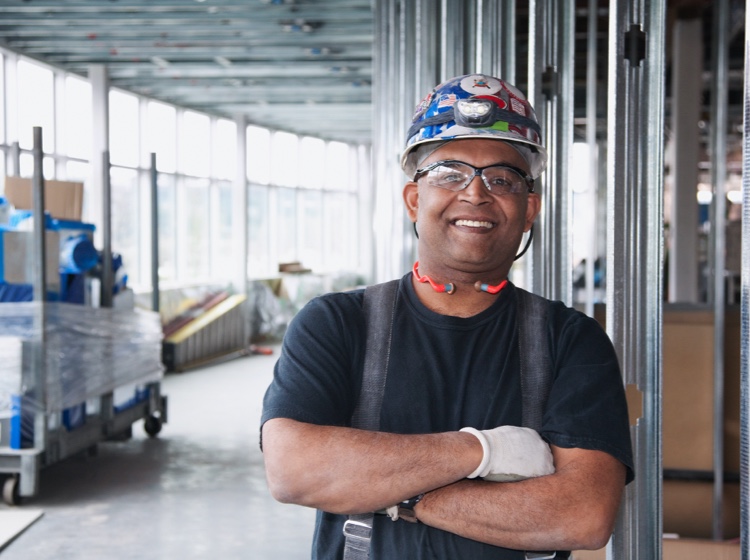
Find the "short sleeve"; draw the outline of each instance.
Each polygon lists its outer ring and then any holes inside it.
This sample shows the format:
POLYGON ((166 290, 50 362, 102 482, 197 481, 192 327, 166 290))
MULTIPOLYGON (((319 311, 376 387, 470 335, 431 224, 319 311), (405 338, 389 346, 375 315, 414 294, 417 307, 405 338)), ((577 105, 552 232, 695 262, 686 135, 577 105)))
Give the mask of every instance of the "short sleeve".
POLYGON ((596 321, 578 312, 573 312, 562 324, 557 338, 553 343, 555 362, 555 373, 543 421, 543 436, 551 443, 560 447, 589 449, 607 452, 628 467, 627 482, 631 481, 634 476, 628 412, 622 378, 616 354, 609 338, 596 321))
POLYGON ((324 425, 349 425, 361 381, 361 367, 356 367, 361 360, 356 342, 362 328, 361 295, 355 291, 343 294, 331 294, 313 299, 291 321, 283 341, 280 356, 275 366, 273 379, 264 396, 261 424, 272 418, 283 417, 309 423, 324 425))

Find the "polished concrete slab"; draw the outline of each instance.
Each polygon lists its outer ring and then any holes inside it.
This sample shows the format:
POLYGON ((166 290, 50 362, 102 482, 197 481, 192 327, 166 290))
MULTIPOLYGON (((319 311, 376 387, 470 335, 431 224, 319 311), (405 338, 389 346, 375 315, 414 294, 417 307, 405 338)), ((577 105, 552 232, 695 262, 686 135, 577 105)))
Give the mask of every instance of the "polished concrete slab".
MULTIPOLYGON (((99 444, 96 456, 76 456, 41 470, 40 493, 22 502, 21 508, 43 509, 45 515, 2 551, 2 560, 135 559, 196 559, 201 558, 294 560, 308 558, 314 521, 314 510, 276 503, 268 493, 257 435, 263 394, 270 381, 278 350, 277 345, 272 356, 253 355, 166 377, 161 390, 169 398, 169 420, 157 438, 148 438, 140 422, 133 425, 133 439, 99 444)), ((3 504, 0 511, 12 509, 3 504)))

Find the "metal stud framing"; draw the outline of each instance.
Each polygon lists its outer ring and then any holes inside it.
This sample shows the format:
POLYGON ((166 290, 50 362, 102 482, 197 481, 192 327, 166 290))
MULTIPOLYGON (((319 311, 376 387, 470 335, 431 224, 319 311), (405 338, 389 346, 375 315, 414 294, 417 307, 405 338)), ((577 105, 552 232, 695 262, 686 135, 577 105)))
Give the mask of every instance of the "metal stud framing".
MULTIPOLYGON (((745 35, 745 68, 743 136, 742 195, 743 202, 742 213, 742 259, 741 282, 741 372, 740 394, 741 400, 740 425, 740 440, 741 504, 740 519, 741 541, 741 559, 746 560, 750 559, 750 352, 750 148, 750 85, 746 77, 750 74, 750 35, 745 35)), ((750 28, 750 5, 746 2, 745 12, 746 16, 745 29, 750 28)))
POLYGON ((728 47, 729 9, 728 0, 718 0, 714 2, 713 64, 711 98, 711 129, 709 151, 711 155, 711 182, 713 186, 713 197, 711 223, 713 278, 711 282, 713 291, 714 317, 714 399, 713 460, 714 482, 712 533, 714 540, 723 539, 724 415, 724 355, 726 295, 724 273, 726 266, 725 249, 726 237, 726 205, 725 186, 727 170, 726 158, 728 75, 728 47))
POLYGON ((664 37, 665 9, 664 2, 653 0, 630 1, 610 0, 607 186, 607 330, 620 357, 625 383, 636 384, 643 394, 643 416, 632 429, 635 457, 636 480, 628 486, 614 536, 608 547, 608 558, 620 559, 641 558, 661 559, 662 517, 661 401, 662 257, 663 137, 664 37))
POLYGON ((539 189, 542 197, 542 212, 535 225, 535 235, 530 275, 530 288, 540 295, 572 304, 572 274, 570 250, 570 200, 567 176, 569 151, 573 138, 573 76, 574 42, 574 3, 545 0, 531 0, 529 4, 529 77, 528 95, 534 107, 544 135, 543 141, 548 151, 548 168, 540 181, 539 189))

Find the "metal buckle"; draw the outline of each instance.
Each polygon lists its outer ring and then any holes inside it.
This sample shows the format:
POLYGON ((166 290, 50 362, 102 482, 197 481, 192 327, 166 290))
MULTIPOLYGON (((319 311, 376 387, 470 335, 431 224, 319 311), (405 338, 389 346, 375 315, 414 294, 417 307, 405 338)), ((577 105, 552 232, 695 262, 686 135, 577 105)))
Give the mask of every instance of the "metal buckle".
POLYGON ((531 552, 527 551, 525 555, 526 560, 554 560, 557 555, 557 551, 548 552, 550 551, 537 551, 531 552))
POLYGON ((353 538, 368 541, 371 539, 372 531, 372 527, 365 523, 355 520, 349 519, 344 523, 343 530, 343 534, 348 538, 353 538))

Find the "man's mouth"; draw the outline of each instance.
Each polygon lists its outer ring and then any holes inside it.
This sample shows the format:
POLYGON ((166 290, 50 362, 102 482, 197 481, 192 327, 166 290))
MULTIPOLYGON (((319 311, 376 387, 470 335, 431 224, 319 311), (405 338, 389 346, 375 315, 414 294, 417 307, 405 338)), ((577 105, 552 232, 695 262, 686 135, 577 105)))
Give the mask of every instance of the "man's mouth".
POLYGON ((495 226, 492 222, 472 220, 463 219, 459 219, 454 221, 454 225, 458 226, 462 226, 474 228, 478 228, 491 229, 495 227, 495 226))

